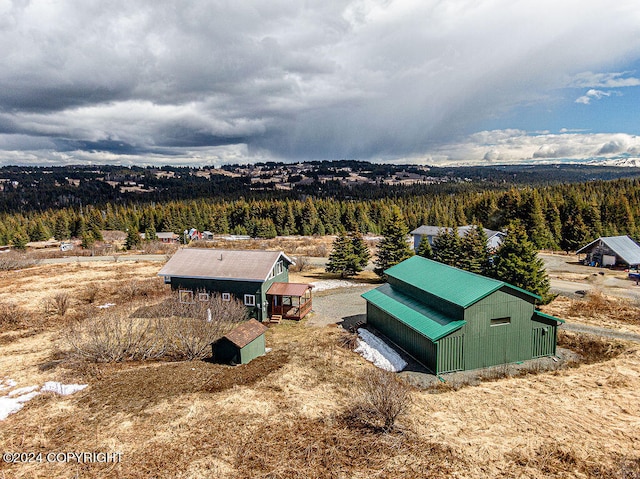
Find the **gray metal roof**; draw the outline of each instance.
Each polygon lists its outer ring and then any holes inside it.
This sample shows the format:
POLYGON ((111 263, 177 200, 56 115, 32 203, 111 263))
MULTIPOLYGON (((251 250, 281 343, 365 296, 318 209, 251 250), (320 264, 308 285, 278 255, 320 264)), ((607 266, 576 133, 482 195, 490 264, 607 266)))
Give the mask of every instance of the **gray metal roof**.
MULTIPOLYGON (((448 227, 436 226, 423 225, 413 231, 409 234, 415 235, 436 236, 443 230, 448 232, 452 229, 448 227)), ((458 227, 458 235, 462 237, 466 235, 475 225, 466 225, 458 227)), ((496 235, 505 235, 505 233, 498 231, 490 230, 484 227, 483 229, 488 239, 489 239, 496 235)))
POLYGON ((628 236, 600 237, 577 251, 576 254, 584 253, 591 247, 599 242, 603 243, 609 248, 626 263, 629 265, 636 265, 640 264, 640 246, 632 239, 628 236))
POLYGON ((283 259, 290 264, 295 263, 282 252, 276 251, 248 250, 231 250, 200 248, 182 248, 177 251, 158 273, 159 276, 164 276, 188 278, 264 281, 268 278, 277 261, 283 259))

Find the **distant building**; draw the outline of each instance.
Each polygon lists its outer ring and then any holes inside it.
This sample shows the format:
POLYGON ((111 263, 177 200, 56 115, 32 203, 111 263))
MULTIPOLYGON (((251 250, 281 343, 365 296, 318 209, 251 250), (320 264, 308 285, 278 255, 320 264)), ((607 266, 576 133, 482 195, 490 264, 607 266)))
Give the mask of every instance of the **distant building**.
MULTIPOLYGON (((295 262, 282 252, 254 250, 230 250, 202 248, 184 248, 178 250, 158 273, 172 289, 179 291, 181 302, 193 302, 200 299, 200 294, 206 295, 213 292, 219 293, 223 300, 231 300, 232 296, 243 302, 248 309, 251 316, 261 321, 266 320, 270 313, 270 305, 281 305, 266 295, 274 283, 288 283, 288 268, 295 262)), ((288 296, 291 302, 291 289, 283 288, 285 293, 279 296, 288 296)), ((208 300, 208 296, 201 298, 208 300)))
MULTIPOLYGON (((432 245, 435 238, 441 231, 451 231, 451 228, 438 226, 432 226, 424 225, 410 232, 413 238, 414 251, 418 250, 421 240, 426 239, 432 245)), ((498 248, 506 236, 506 233, 500 231, 496 231, 483 228, 484 231, 487 236, 487 246, 490 250, 494 250, 498 248)), ((465 225, 457 228, 459 237, 464 237, 474 226, 472 225, 465 225)))
MULTIPOLYGON (((156 235, 157 240, 163 243, 179 243, 179 235, 172 232, 157 232, 156 235)), ((142 240, 146 240, 146 233, 139 233, 142 240)))
POLYGON ((582 254, 586 255, 584 262, 586 265, 599 266, 614 266, 618 265, 628 267, 637 267, 640 263, 640 246, 632 239, 628 236, 616 236, 614 237, 601 237, 593 241, 580 249, 576 252, 578 255, 582 254))
POLYGON ((537 310, 535 306, 539 296, 504 282, 488 278, 420 257, 414 256, 386 270, 387 283, 362 295, 367 303, 367 322, 436 374, 448 372, 473 369, 555 355, 556 351, 557 327, 563 321, 537 310))

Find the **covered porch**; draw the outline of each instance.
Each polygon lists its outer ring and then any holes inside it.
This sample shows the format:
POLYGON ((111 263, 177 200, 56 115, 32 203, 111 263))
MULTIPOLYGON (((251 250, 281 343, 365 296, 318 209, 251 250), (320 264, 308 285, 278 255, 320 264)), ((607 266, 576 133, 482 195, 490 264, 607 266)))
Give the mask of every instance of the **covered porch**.
POLYGON ((308 284, 275 282, 271 285, 266 294, 268 303, 268 314, 270 318, 277 317, 288 319, 301 320, 312 308, 312 296, 311 292, 312 286, 308 284))

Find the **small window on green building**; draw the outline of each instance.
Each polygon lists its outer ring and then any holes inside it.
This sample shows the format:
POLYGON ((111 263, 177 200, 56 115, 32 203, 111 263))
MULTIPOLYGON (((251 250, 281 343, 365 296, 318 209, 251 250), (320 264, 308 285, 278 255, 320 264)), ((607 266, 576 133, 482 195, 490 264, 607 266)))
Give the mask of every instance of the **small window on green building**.
POLYGON ((501 317, 503 318, 499 318, 491 319, 490 324, 492 327, 495 326, 507 325, 511 323, 511 318, 509 317, 501 317))
POLYGON ((247 306, 255 306, 255 296, 250 294, 245 294, 244 297, 244 304, 247 306))
POLYGON ((229 301, 231 300, 231 296, 230 293, 223 292, 221 296, 223 302, 224 301, 229 301))

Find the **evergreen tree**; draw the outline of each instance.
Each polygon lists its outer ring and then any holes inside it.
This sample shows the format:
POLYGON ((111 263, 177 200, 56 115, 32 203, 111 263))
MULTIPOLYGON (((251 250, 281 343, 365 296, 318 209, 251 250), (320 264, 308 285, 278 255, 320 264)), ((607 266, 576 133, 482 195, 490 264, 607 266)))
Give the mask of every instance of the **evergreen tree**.
POLYGON ((354 265, 357 273, 365 269, 371 257, 369 249, 361 233, 357 230, 351 231, 348 235, 350 240, 355 261, 354 265))
POLYGON ((458 234, 457 228, 442 228, 434 239, 432 247, 433 255, 434 260, 448 265, 457 267, 459 263, 460 253, 460 238, 458 234))
POLYGON ((152 224, 145 229, 145 241, 152 241, 157 240, 157 236, 155 228, 152 224))
POLYGON ((70 234, 68 218, 66 214, 62 212, 56 219, 54 230, 54 236, 56 240, 60 241, 65 240, 70 238, 70 234))
POLYGON ((460 239, 459 246, 460 254, 458 264, 459 268, 475 273, 485 275, 488 269, 490 256, 487 245, 488 238, 483 228, 475 226, 469 230, 465 236, 460 239))
POLYGON ((341 232, 334 241, 332 245, 332 250, 329 256, 325 271, 332 273, 340 273, 341 277, 346 277, 354 274, 357 272, 352 268, 355 264, 353 250, 353 246, 348 236, 343 232, 341 232))
POLYGON ((26 246, 29 241, 29 239, 27 235, 21 231, 19 231, 14 234, 11 242, 14 248, 18 250, 25 250, 26 246))
POLYGON ((129 250, 134 249, 140 246, 141 240, 139 232, 136 228, 128 228, 127 235, 125 245, 126 249, 129 250))
POLYGON ((491 275, 497 279, 538 295, 542 297, 544 302, 550 300, 549 290, 550 286, 543 262, 537 255, 537 250, 534 245, 529 239, 524 228, 518 221, 511 224, 507 230, 507 235, 495 255, 491 275))
POLYGON ((425 258, 432 259, 433 257, 433 251, 431 245, 428 240, 427 238, 423 238, 420 242, 417 250, 416 253, 418 255, 425 258))
POLYGON ((96 240, 95 239, 92 232, 90 231, 85 231, 82 235, 82 240, 81 245, 83 249, 91 249, 94 245, 96 240))
POLYGON ((400 211, 399 207, 393 207, 391 211, 391 215, 382 232, 383 237, 378 246, 377 258, 375 262, 375 273, 384 278, 384 271, 412 256, 413 253, 407 241, 407 236, 409 231, 400 211))

